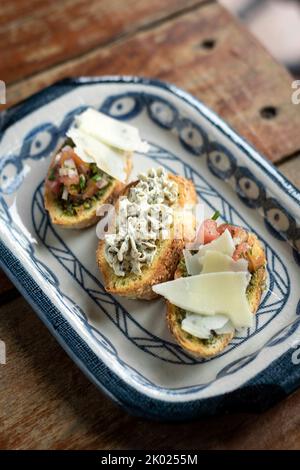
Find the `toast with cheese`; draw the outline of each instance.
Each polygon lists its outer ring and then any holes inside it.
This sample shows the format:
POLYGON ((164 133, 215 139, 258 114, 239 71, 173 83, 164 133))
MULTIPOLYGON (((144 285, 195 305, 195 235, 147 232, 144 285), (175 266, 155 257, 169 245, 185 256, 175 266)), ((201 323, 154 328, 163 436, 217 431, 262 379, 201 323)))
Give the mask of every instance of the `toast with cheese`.
MULTIPOLYGON (((216 334, 213 330, 211 336, 207 339, 202 339, 190 334, 182 329, 181 324, 185 316, 186 312, 172 304, 166 299, 167 313, 167 322, 170 331, 182 348, 195 357, 208 358, 218 355, 222 352, 234 337, 234 333, 216 334)), ((248 262, 249 269, 251 276, 250 281, 247 287, 246 294, 253 316, 257 312, 260 302, 262 294, 265 288, 266 276, 266 259, 264 251, 259 241, 255 235, 237 227, 231 226, 233 241, 237 236, 242 245, 249 244, 249 250, 245 251, 241 250, 237 259, 244 257, 248 262)), ((177 269, 174 276, 174 279, 188 275, 186 269, 184 258, 181 258, 177 269)))
MULTIPOLYGON (((100 218, 97 214, 97 209, 104 204, 113 204, 122 190, 126 185, 107 174, 98 170, 96 174, 99 176, 99 181, 105 181, 106 185, 102 188, 95 188, 94 194, 81 199, 75 196, 72 201, 68 195, 68 201, 63 201, 60 194, 51 190, 50 184, 47 184, 51 175, 54 163, 57 155, 54 155, 47 174, 44 195, 44 200, 45 208, 49 213, 52 223, 67 229, 82 229, 94 225, 100 218)), ((127 152, 125 156, 126 162, 125 166, 126 170, 127 180, 130 174, 132 165, 132 152, 127 152)), ((84 162, 80 163, 77 156, 78 165, 84 165, 84 162)))
MULTIPOLYGON (((174 233, 171 229, 169 238, 164 240, 157 240, 155 256, 150 263, 142 267, 140 275, 130 271, 122 276, 116 274, 108 262, 106 255, 106 245, 105 240, 100 240, 97 251, 97 262, 104 279, 105 288, 108 292, 132 299, 143 299, 150 300, 159 296, 152 291, 152 285, 172 279, 175 271, 185 243, 183 238, 174 237, 174 233)), ((177 204, 181 209, 185 204, 194 205, 196 202, 196 194, 194 186, 191 181, 179 176, 167 174, 168 180, 175 183, 178 188, 178 195, 177 204)), ((136 181, 127 186, 121 194, 119 199, 116 204, 117 214, 121 198, 128 195, 131 189, 137 185, 138 181, 136 181)))

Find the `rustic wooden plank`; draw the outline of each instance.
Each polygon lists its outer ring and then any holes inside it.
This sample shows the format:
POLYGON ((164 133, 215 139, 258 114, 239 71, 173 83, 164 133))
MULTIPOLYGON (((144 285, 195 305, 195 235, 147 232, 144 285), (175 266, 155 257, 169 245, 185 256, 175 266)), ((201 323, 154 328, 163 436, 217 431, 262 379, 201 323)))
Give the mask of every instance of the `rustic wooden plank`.
POLYGON ((20 298, 1 308, 0 323, 0 338, 6 342, 7 356, 7 365, 0 365, 1 392, 0 397, 0 449, 187 449, 298 449, 300 444, 299 416, 300 412, 300 391, 267 412, 260 415, 240 414, 204 419, 200 422, 173 424, 150 422, 130 416, 107 398, 88 381, 67 356, 26 303, 24 299, 20 298))
POLYGON ((8 278, 6 276, 2 270, 0 270, 0 293, 4 292, 11 288, 12 284, 8 278))
POLYGON ((218 4, 210 3, 196 10, 169 21, 150 30, 141 32, 130 39, 117 41, 114 45, 98 48, 89 53, 43 72, 8 88, 8 106, 16 102, 60 78, 79 75, 124 74, 133 74, 156 77, 173 82, 194 94, 223 117, 240 133, 268 158, 275 162, 300 150, 300 119, 299 106, 291 104, 291 85, 292 79, 288 72, 276 62, 240 24, 236 22, 228 12, 218 4))
POLYGON ((14 298, 18 297, 20 295, 16 288, 14 286, 1 269, 0 270, 0 306, 14 298))
POLYGON ((45 7, 45 0, 31 0, 30 2, 27 0, 14 0, 16 1, 8 0, 1 0, 1 7, 0 26, 5 25, 14 21, 18 22, 24 20, 27 16, 32 14, 33 12, 37 13, 45 7))
POLYGON ((109 42, 122 35, 131 33, 140 28, 201 4, 204 0, 186 0, 183 4, 182 0, 154 0, 150 2, 146 0, 129 0, 121 2, 117 0, 65 0, 57 2, 41 1, 27 2, 27 6, 23 0, 19 2, 5 2, 3 23, 0 27, 0 50, 1 62, 0 76, 7 84, 18 80, 50 66, 82 54, 95 47, 109 42), (11 20, 15 14, 15 21, 11 20), (11 21, 6 22, 9 17, 11 21))

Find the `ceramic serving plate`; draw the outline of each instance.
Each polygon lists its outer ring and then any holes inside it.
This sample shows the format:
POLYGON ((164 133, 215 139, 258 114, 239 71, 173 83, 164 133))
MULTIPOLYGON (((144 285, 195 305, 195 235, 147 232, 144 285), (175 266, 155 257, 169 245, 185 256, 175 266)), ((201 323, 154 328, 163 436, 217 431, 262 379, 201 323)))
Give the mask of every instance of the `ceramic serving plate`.
POLYGON ((300 193, 247 143, 204 105, 184 91, 161 82, 134 77, 104 77, 65 80, 46 89, 1 115, 0 178, 0 253, 1 265, 66 351, 95 384, 132 413, 158 419, 179 420, 231 410, 256 410, 265 408, 296 389, 300 383, 300 291, 300 236, 299 219, 300 193), (127 121, 139 128, 141 135, 152 145, 148 154, 135 154, 132 180, 140 170, 161 165, 169 171, 192 179, 208 216, 219 210, 223 221, 243 226, 257 234, 265 247, 268 263, 268 284, 256 317, 255 326, 236 337, 222 354, 210 360, 198 360, 186 354, 173 340, 166 327, 164 301, 134 301, 115 297, 106 293, 94 259, 97 243, 95 227, 82 231, 66 231, 52 226, 43 206, 43 181, 53 152, 61 141, 74 115, 89 105, 118 119, 127 121))

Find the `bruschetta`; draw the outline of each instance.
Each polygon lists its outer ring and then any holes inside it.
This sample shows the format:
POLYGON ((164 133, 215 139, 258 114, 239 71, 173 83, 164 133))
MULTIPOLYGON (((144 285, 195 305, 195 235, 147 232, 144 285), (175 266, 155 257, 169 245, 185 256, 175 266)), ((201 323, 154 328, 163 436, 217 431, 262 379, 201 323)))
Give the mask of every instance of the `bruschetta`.
POLYGON ((87 110, 77 116, 74 123, 66 133, 66 140, 57 153, 53 157, 46 177, 44 201, 52 222, 64 228, 84 228, 94 224, 99 220, 97 210, 102 204, 113 203, 121 191, 126 185, 131 169, 133 152, 137 150, 147 150, 147 144, 140 139, 138 130, 134 127, 111 118, 89 107, 87 110))
POLYGON ((218 226, 215 220, 207 219, 202 226, 203 234, 202 244, 198 251, 185 252, 179 263, 174 276, 174 281, 153 287, 154 291, 166 298, 167 321, 170 330, 176 340, 184 350, 196 357, 209 358, 220 354, 227 346, 235 335, 237 329, 251 326, 252 321, 251 317, 257 312, 266 283, 266 257, 263 248, 256 235, 248 232, 243 228, 227 224, 222 224, 218 226), (181 292, 182 301, 174 292, 181 292), (231 315, 230 308, 236 310, 235 315, 231 315), (187 286, 181 285, 185 277, 187 286), (195 290, 194 299, 192 291, 195 290))
MULTIPOLYGON (((196 192, 192 182, 182 177, 169 174, 161 168, 149 170, 147 174, 141 174, 138 180, 127 186, 123 191, 116 204, 117 218, 125 207, 127 211, 129 226, 125 232, 106 235, 104 239, 99 242, 97 253, 97 262, 104 279, 105 288, 108 292, 132 299, 153 299, 159 296, 152 289, 152 285, 172 279, 185 243, 184 238, 189 237, 189 233, 175 234, 174 229, 174 215, 178 209, 183 208, 185 204, 193 206, 196 201, 196 192), (153 212, 163 209, 165 220, 153 220, 153 212), (144 233, 145 226, 149 227, 150 223, 154 223, 154 229, 144 233), (141 216, 141 209, 146 206, 147 210, 141 216), (163 233, 169 223, 168 234, 163 233)), ((191 214, 191 225, 193 225, 193 218, 191 214)))
MULTIPOLYGON (((74 150, 74 145, 72 141, 67 141, 53 158, 46 177, 44 198, 45 208, 49 213, 52 223, 68 229, 79 229, 88 227, 95 224, 99 219, 97 215, 97 209, 103 204, 113 203, 121 191, 125 186, 125 184, 101 170, 95 163, 87 163, 80 159, 74 150)), ((129 176, 131 168, 131 154, 129 153, 125 156, 126 162, 126 172, 129 176)))

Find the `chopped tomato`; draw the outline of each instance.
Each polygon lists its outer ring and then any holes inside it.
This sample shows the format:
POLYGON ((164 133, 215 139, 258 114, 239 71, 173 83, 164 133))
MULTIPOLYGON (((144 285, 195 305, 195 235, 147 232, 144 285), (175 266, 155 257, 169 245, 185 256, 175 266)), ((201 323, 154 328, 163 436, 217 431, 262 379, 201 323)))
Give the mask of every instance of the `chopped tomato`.
POLYGON ((61 184, 59 180, 57 179, 51 181, 48 179, 46 179, 46 184, 50 191, 57 195, 59 194, 61 188, 61 184))
POLYGON ((85 176, 89 173, 90 169, 89 164, 84 163, 86 162, 83 162, 83 160, 81 164, 77 166, 77 168, 80 174, 84 174, 85 176))
POLYGON ((222 224, 217 228, 219 235, 222 235, 227 228, 228 230, 231 235, 233 239, 238 239, 240 244, 247 240, 248 236, 247 232, 243 228, 229 224, 223 223, 225 224, 222 224))
POLYGON ((85 174, 89 171, 89 164, 85 163, 75 152, 70 146, 67 146, 63 148, 61 152, 61 156, 59 162, 60 166, 63 166, 64 162, 69 159, 73 160, 76 166, 79 171, 85 174))
POLYGON ((63 183, 65 186, 69 187, 73 185, 75 185, 79 184, 79 176, 77 173, 76 175, 68 176, 60 176, 59 178, 62 184, 63 183))
POLYGON ((237 246, 233 254, 232 258, 236 261, 241 258, 245 258, 250 248, 249 244, 247 242, 243 242, 238 245, 237 246))
POLYGON ((199 243, 203 243, 205 244, 209 243, 219 237, 220 234, 218 233, 217 226, 217 222, 211 219, 206 219, 201 225, 198 231, 197 236, 197 240, 199 243))

